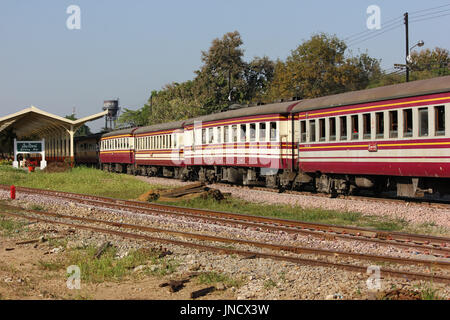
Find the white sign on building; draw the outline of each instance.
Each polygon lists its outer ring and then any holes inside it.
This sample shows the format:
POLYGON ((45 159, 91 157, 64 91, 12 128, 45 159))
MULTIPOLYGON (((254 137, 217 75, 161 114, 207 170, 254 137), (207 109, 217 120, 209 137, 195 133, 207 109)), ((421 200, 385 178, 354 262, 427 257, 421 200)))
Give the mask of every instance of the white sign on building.
POLYGON ((14 138, 14 155, 13 168, 19 168, 19 163, 17 160, 17 154, 39 154, 43 157, 40 163, 40 169, 43 170, 47 165, 45 158, 45 138, 40 141, 18 141, 14 138))

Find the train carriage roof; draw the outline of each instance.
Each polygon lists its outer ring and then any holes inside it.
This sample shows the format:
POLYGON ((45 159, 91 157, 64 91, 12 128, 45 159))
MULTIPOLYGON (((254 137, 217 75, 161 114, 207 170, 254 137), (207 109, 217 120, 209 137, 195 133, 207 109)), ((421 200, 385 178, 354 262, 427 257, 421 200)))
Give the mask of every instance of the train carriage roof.
POLYGON ((159 131, 166 130, 179 129, 177 128, 182 129, 184 124, 186 120, 182 120, 180 121, 176 121, 167 123, 159 124, 152 125, 138 128, 135 132, 136 135, 141 134, 159 131))
POLYGON ((121 135, 132 134, 133 132, 136 128, 134 126, 133 128, 129 128, 125 129, 117 130, 106 133, 102 135, 102 138, 110 137, 115 136, 121 135))
POLYGON ((350 105, 373 102, 394 99, 410 97, 428 94, 432 94, 446 92, 450 92, 450 76, 445 76, 424 80, 412 81, 412 82, 397 84, 369 89, 349 92, 300 101, 292 110, 293 113, 326 108, 350 105))
POLYGON ((185 125, 191 125, 198 121, 206 122, 226 119, 233 118, 237 118, 251 116, 255 115, 276 114, 286 114, 290 112, 291 106, 296 105, 300 101, 291 101, 287 102, 283 102, 264 105, 249 107, 245 107, 235 110, 226 111, 218 113, 211 114, 199 117, 186 120, 185 125))

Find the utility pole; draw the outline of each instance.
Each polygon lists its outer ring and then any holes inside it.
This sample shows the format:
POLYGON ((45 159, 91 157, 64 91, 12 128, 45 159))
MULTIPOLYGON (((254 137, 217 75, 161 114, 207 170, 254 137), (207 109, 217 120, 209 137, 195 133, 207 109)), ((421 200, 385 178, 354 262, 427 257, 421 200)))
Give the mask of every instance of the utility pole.
POLYGON ((406 59, 405 63, 406 67, 406 82, 409 82, 409 68, 408 64, 409 50, 409 20, 408 13, 407 11, 404 15, 404 19, 406 36, 406 59))

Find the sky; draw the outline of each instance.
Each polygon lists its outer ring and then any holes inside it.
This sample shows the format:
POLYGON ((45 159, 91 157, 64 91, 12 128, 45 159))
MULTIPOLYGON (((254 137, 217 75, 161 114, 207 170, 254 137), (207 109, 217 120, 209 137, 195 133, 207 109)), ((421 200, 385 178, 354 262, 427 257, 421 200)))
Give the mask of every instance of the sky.
MULTIPOLYGON (((431 19, 435 16, 450 14, 450 1, 388 0, 344 0, 338 1, 276 0, 167 0, 163 1, 141 0, 26 0, 1 0, 0 5, 0 117, 32 105, 61 116, 70 115, 74 107, 78 118, 102 111, 103 101, 120 97, 120 107, 135 110, 146 104, 152 90, 160 90, 166 83, 187 81, 194 78, 194 71, 201 67, 201 51, 207 51, 215 38, 221 38, 225 33, 237 30, 241 34, 246 62, 258 56, 284 60, 293 50, 316 33, 323 32, 336 35, 342 39, 353 36, 347 40, 354 55, 366 52, 372 57, 380 59, 383 69, 392 69, 394 63, 405 63, 405 31, 402 23, 404 11, 410 13, 410 47, 422 39, 426 44, 416 50, 439 47, 450 49, 450 15, 431 19), (367 28, 367 8, 372 5, 380 7, 381 29, 372 31, 367 28), (65 11, 73 4, 80 8, 80 29, 69 29, 65 22, 72 16, 65 11)), ((88 123, 94 133, 104 125, 104 119, 88 123)))

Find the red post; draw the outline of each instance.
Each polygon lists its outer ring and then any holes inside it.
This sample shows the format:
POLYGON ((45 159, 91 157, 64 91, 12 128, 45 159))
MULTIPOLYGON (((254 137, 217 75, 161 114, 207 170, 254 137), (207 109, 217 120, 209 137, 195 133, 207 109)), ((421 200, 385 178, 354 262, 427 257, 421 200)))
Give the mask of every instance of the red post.
POLYGON ((10 189, 10 196, 13 201, 16 197, 16 189, 14 185, 12 185, 10 189))

